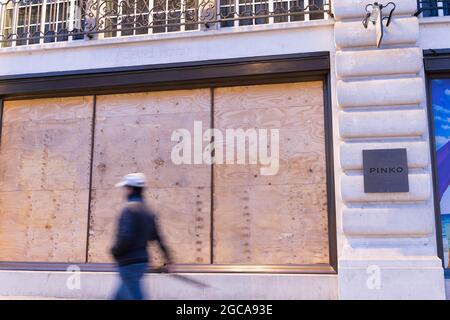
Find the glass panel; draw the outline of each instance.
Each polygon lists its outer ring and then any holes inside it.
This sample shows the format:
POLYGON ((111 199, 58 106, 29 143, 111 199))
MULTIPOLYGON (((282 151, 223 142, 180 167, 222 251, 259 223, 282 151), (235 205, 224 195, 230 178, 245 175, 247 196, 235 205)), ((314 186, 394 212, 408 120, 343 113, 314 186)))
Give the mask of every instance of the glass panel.
POLYGON ((197 9, 197 1, 195 0, 185 0, 185 8, 188 9, 197 9))
POLYGON ((302 0, 299 0, 295 1, 291 1, 290 4, 290 12, 295 14, 291 15, 290 16, 290 21, 303 21, 304 19, 304 15, 302 14, 297 14, 304 11, 304 1, 302 0))
POLYGON ((5 28, 11 28, 13 23, 13 19, 14 11, 13 9, 9 9, 6 11, 5 20, 5 28))
POLYGON ((288 16, 286 15, 288 11, 288 2, 284 2, 278 1, 274 3, 274 14, 279 16, 275 16, 274 19, 274 23, 285 22, 289 21, 288 20, 288 16))
POLYGON ((29 38, 30 36, 29 44, 38 44, 40 41, 40 37, 39 39, 40 34, 39 27, 37 26, 31 26, 29 32, 29 38))
POLYGON ((444 10, 444 14, 445 16, 449 16, 450 14, 450 1, 447 1, 443 3, 444 10))
POLYGON ((324 19, 324 13, 314 13, 314 11, 323 11, 324 7, 324 0, 309 0, 309 11, 313 13, 310 13, 309 15, 309 19, 311 20, 315 20, 324 19))
MULTIPOLYGON (((3 26, 3 40, 13 40, 14 36, 12 28, 13 26, 14 9, 7 9, 5 13, 5 18, 3 26)), ((1 43, 1 47, 10 47, 13 43, 10 41, 9 42, 5 42, 1 43)))
POLYGON ((190 10, 185 13, 185 21, 186 25, 185 26, 185 30, 196 30, 198 29, 198 25, 194 23, 197 21, 197 11, 195 10, 190 10), (190 23, 192 24, 189 24, 190 23))
POLYGON ((133 16, 129 17, 128 16, 124 16, 122 20, 121 27, 121 35, 125 36, 132 35, 133 35, 133 31, 132 29, 134 26, 134 18, 133 16))
POLYGON ((164 0, 154 0, 154 4, 153 11, 156 12, 166 11, 166 1, 164 0))
POLYGON ((26 8, 19 8, 18 13, 18 22, 17 22, 19 26, 23 26, 25 24, 26 18, 26 8))
POLYGON ((181 8, 181 0, 168 0, 168 10, 171 11, 176 10, 180 10, 181 8))
POLYGON ((168 32, 179 31, 180 31, 180 25, 179 25, 181 21, 180 19, 181 15, 181 12, 178 11, 178 12, 169 11, 168 16, 168 20, 167 22, 169 26, 168 27, 168 32))
POLYGON ((46 43, 55 42, 55 32, 52 28, 51 30, 49 25, 46 25, 44 31, 45 29, 44 38, 44 42, 46 43))
MULTIPOLYGON (((266 2, 264 2, 260 1, 263 3, 256 3, 255 6, 255 15, 258 16, 267 16, 269 13, 268 7, 268 3, 266 2)), ((269 22, 269 18, 267 17, 263 17, 255 19, 255 24, 265 24, 269 22)))
POLYGON ((438 11, 437 9, 438 5, 437 0, 425 0, 421 1, 421 7, 423 10, 423 17, 438 16, 438 11))
POLYGON ((138 15, 136 18, 136 34, 148 34, 148 26, 149 22, 148 19, 148 15, 138 15))
POLYGON ((105 20, 105 24, 104 29, 106 30, 110 30, 109 32, 105 33, 105 37, 113 37, 117 36, 117 30, 116 32, 118 21, 117 23, 117 18, 113 17, 114 18, 106 18, 105 20), (115 31, 110 31, 113 30, 115 31))
MULTIPOLYGON (((239 17, 249 17, 253 16, 253 4, 251 1, 245 0, 239 0, 239 17)), ((239 25, 241 26, 246 25, 252 25, 253 23, 253 19, 244 19, 239 21, 239 25)))
POLYGON ((58 26, 58 32, 57 41, 67 41, 68 39, 68 32, 66 28, 65 27, 65 23, 59 23, 58 26))
POLYGON ((121 1, 119 2, 115 0, 106 0, 103 7, 102 14, 105 18, 98 24, 97 28, 106 31, 103 37, 113 37, 117 36, 118 19, 117 17, 124 6, 128 6, 126 1, 121 1))
MULTIPOLYGON (((5 39, 9 40, 13 40, 14 35, 12 34, 12 30, 10 29, 6 29, 8 30, 4 30, 5 39)), ((12 41, 7 42, 3 43, 3 47, 11 47, 12 45, 12 41)))
POLYGON ((37 24, 41 21, 39 21, 40 17, 40 6, 34 6, 31 8, 30 15, 30 24, 37 24))
POLYGON ((130 15, 135 13, 134 2, 132 1, 126 1, 122 2, 122 8, 121 6, 122 11, 122 15, 127 16, 125 15, 130 15))
POLYGON ((46 17, 45 21, 48 22, 56 22, 57 20, 57 10, 58 8, 56 3, 49 3, 51 4, 47 4, 46 13, 46 17))
POLYGON ((18 27, 17 30, 17 36, 16 44, 17 46, 26 45, 27 43, 27 41, 25 39, 27 38, 27 34, 24 27, 18 27))
POLYGON ((436 146, 435 154, 436 158, 436 166, 438 179, 438 195, 440 203, 440 207, 444 254, 444 261, 447 271, 449 267, 450 229, 450 140, 450 78, 434 79, 431 85, 431 94, 433 115, 435 144, 436 146))
POLYGON ((148 13, 149 11, 149 4, 147 0, 137 0, 136 3, 136 12, 137 14, 142 13, 148 13))
MULTIPOLYGON (((230 19, 234 17, 235 10, 234 1, 235 0, 221 0, 220 3, 220 18, 223 19, 230 19)), ((230 20, 226 21, 221 22, 221 27, 230 27, 234 26, 234 21, 230 20)))
POLYGON ((164 26, 166 23, 166 15, 163 11, 162 13, 157 13, 153 14, 153 25, 155 26, 153 29, 153 33, 162 33, 166 32, 166 27, 164 26), (160 26, 162 27, 157 27, 160 26))

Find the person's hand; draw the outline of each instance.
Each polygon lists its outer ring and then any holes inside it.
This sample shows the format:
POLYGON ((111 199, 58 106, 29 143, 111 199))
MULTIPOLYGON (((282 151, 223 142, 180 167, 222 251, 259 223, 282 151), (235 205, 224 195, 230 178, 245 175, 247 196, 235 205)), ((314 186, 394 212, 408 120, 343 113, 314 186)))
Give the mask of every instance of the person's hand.
POLYGON ((117 258, 117 250, 115 246, 110 249, 110 254, 115 258, 117 258))
POLYGON ((175 272, 175 268, 174 268, 173 264, 165 264, 162 269, 163 269, 163 272, 169 273, 173 273, 175 272))

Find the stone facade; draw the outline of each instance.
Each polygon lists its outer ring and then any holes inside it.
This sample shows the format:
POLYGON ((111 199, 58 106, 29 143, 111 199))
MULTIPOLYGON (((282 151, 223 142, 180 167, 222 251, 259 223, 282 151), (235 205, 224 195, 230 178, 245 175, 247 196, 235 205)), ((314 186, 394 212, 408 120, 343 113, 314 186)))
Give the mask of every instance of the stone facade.
POLYGON ((416 1, 410 0, 398 2, 392 24, 386 29, 381 48, 376 48, 376 30, 370 23, 367 31, 356 18, 364 16, 363 7, 372 1, 352 0, 335 1, 334 10, 335 15, 336 71, 336 89, 339 137, 335 137, 337 152, 337 184, 341 187, 338 196, 338 214, 342 220, 342 247, 339 256, 339 290, 341 299, 444 299, 445 295, 442 264, 437 255, 432 188, 432 180, 429 153, 425 87, 421 49, 418 45, 419 37, 419 21, 413 14, 416 9, 416 1), (363 187, 361 149, 398 148, 407 148, 408 158, 410 192, 398 194, 364 194, 363 187))
MULTIPOLYGON (((226 289, 222 291, 204 291, 198 298, 206 298, 333 299, 446 299, 442 264, 437 254, 435 214, 434 210, 426 95, 422 53, 424 49, 450 48, 448 33, 449 21, 421 26, 418 18, 413 15, 417 8, 416 0, 396 0, 397 7, 391 25, 386 29, 381 47, 376 49, 376 32, 372 24, 365 30, 361 23, 369 0, 334 0, 333 4, 334 20, 300 22, 291 24, 248 26, 235 30, 214 30, 193 32, 188 34, 170 34, 37 45, 32 48, 21 47, 0 49, 0 76, 34 73, 80 70, 141 65, 324 51, 331 52, 331 81, 338 253, 338 275, 218 275, 197 274, 195 278, 226 289), (362 149, 407 148, 410 193, 364 194, 362 170, 362 149), (247 295, 235 293, 246 286, 252 288, 247 295), (275 288, 282 285, 284 290, 267 290, 268 286, 275 288), (257 295, 263 289, 268 292, 266 296, 257 295), (431 31, 439 36, 433 39, 431 31)), ((61 291, 59 285, 63 283, 62 274, 35 272, 35 279, 27 272, 14 272, 0 272, 0 278, 6 281, 0 291, 0 295, 49 295, 88 298, 105 298, 114 281, 111 274, 86 274, 89 284, 85 291, 73 292, 61 291), (27 288, 16 288, 15 283, 34 283, 27 288), (92 287, 94 282, 102 283, 101 287, 92 287)), ((174 281, 170 296, 164 294, 162 282, 168 279, 163 275, 154 277, 156 298, 191 298, 197 294, 174 281)))

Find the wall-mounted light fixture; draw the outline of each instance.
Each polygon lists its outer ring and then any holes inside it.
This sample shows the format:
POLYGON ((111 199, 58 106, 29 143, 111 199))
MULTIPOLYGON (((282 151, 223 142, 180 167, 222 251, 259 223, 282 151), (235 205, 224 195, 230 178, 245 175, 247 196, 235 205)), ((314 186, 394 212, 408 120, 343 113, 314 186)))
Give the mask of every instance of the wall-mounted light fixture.
POLYGON ((377 39, 377 47, 379 48, 381 44, 383 38, 384 30, 384 25, 383 21, 387 19, 386 26, 387 28, 390 25, 393 13, 396 7, 395 3, 390 2, 385 5, 381 4, 377 2, 372 3, 374 4, 368 4, 365 9, 366 11, 366 16, 362 22, 365 29, 367 29, 370 22, 376 27, 377 39), (390 11, 388 16, 383 16, 382 10, 388 7, 392 7, 390 11))

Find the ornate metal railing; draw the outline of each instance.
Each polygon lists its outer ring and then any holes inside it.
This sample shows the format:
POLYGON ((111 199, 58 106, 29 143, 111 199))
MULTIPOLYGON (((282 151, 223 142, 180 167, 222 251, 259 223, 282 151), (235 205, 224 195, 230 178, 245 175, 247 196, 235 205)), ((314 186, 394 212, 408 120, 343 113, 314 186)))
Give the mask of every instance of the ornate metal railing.
POLYGON ((443 16, 450 16, 450 0, 418 0, 418 9, 415 15, 418 16, 424 17, 443 16))
POLYGON ((331 15, 330 0, 0 0, 0 46, 6 47, 85 39, 116 37, 144 34, 189 31, 203 29, 213 29, 252 25, 324 19, 328 19, 331 15))

